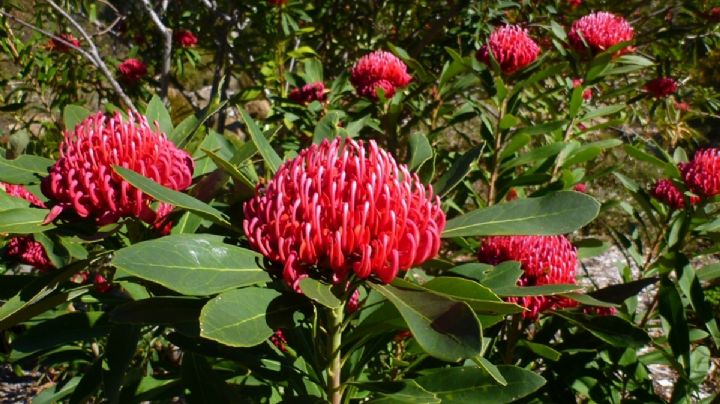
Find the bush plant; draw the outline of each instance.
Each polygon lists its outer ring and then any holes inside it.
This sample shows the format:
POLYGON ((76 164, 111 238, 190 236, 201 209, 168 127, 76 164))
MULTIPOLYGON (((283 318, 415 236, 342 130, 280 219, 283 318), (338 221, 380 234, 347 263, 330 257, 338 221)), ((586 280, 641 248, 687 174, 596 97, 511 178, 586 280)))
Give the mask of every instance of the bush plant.
POLYGON ((0 158, 1 322, 4 364, 46 372, 51 382, 32 402, 129 402, 154 401, 295 403, 610 402, 714 402, 720 331, 717 325, 717 196, 720 192, 720 149, 714 147, 719 103, 714 73, 720 5, 705 0, 620 2, 593 0, 438 1, 160 1, 12 0, 0 5, 2 154, 0 158), (613 285, 599 284, 584 263, 612 248, 624 256, 613 285), (652 379, 657 366, 672 369, 672 389, 664 392, 652 379))

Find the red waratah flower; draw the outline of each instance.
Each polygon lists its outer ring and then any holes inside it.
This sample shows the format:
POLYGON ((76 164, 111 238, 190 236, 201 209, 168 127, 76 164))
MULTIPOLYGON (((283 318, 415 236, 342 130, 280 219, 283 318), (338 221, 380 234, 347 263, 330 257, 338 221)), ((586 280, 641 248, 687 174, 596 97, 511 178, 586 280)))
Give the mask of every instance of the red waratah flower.
POLYGON ((578 192, 585 193, 586 193, 587 189, 587 188, 586 184, 582 183, 579 183, 574 185, 573 189, 578 192))
MULTIPOLYGON (((46 270, 53 267, 42 244, 36 241, 31 236, 18 236, 10 239, 7 246, 6 255, 19 261, 24 264, 30 265, 41 270, 46 270)), ((38 207, 45 208, 45 204, 23 186, 20 185, 8 184, 0 182, 0 189, 4 189, 8 195, 26 200, 32 205, 38 207)))
POLYGON ((30 265, 42 271, 43 271, 53 268, 53 264, 51 263, 43 246, 38 242, 27 236, 18 236, 10 239, 8 243, 6 253, 7 257, 16 259, 24 264, 30 265))
MULTIPOLYGON (((597 12, 582 17, 574 22, 568 35, 569 41, 573 48, 582 53, 590 52, 595 53, 600 53, 620 43, 632 40, 634 36, 634 30, 627 21, 623 18, 607 12, 597 12)), ((633 51, 632 47, 626 47, 617 53, 617 55, 633 51)))
POLYGON ((681 112, 687 112, 690 110, 690 106, 688 103, 684 102, 675 102, 674 105, 677 110, 681 112))
POLYGON ((690 163, 683 163, 679 165, 682 176, 684 182, 692 192, 702 197, 711 197, 720 194, 720 149, 716 148, 709 148, 696 152, 690 163))
POLYGON ((576 8, 583 4, 582 0, 567 0, 568 6, 569 4, 572 8, 576 8))
POLYGON ((196 36, 191 32, 184 29, 180 29, 175 31, 173 35, 176 42, 179 43, 182 47, 187 48, 193 47, 197 44, 198 40, 196 36))
POLYGON ((364 56, 357 61, 351 72, 350 80, 359 95, 373 100, 377 100, 377 88, 382 88, 386 99, 391 98, 397 90, 405 87, 411 82, 412 78, 407 72, 407 66, 401 60, 391 53, 379 50, 364 56))
POLYGON ((337 138, 305 149, 294 159, 283 164, 268 185, 259 189, 256 196, 244 204, 244 231, 251 245, 270 260, 283 265, 282 275, 286 282, 298 292, 300 279, 309 276, 326 278, 336 284, 345 283, 352 272, 361 280, 374 275, 385 283, 391 282, 399 272, 420 264, 438 253, 440 245, 440 236, 445 224, 445 216, 438 197, 433 195, 431 187, 423 185, 416 175, 410 173, 405 165, 399 164, 373 141, 366 143, 337 138))
MULTIPOLYGON (((685 205, 683 194, 671 180, 667 179, 661 179, 654 184, 651 190, 651 195, 658 200, 674 209, 684 209, 685 205)), ((689 197, 691 204, 696 204, 700 201, 699 197, 693 195, 689 197)))
MULTIPOLYGON (((63 53, 69 52, 72 48, 70 46, 56 38, 51 38, 47 46, 50 50, 63 53)), ((61 33, 56 36, 68 43, 69 43, 75 47, 80 47, 80 41, 71 34, 67 33, 61 33)))
POLYGON ((118 69, 121 75, 122 80, 127 84, 133 85, 138 83, 147 73, 147 68, 145 64, 141 61, 135 58, 129 58, 124 61, 119 65, 118 69))
POLYGON ((707 12, 706 15, 708 19, 715 22, 720 21, 720 7, 714 7, 707 12))
POLYGON ((287 4, 288 0, 268 0, 268 3, 274 6, 281 6, 287 4))
POLYGON ((518 193, 516 189, 515 188, 511 188, 507 193, 505 199, 506 201, 510 201, 518 199, 518 193))
POLYGON ((318 101, 322 103, 327 101, 327 95, 329 91, 325 87, 323 82, 314 82, 312 83, 308 83, 301 87, 295 88, 291 91, 288 97, 297 104, 306 105, 314 101, 318 101))
MULTIPOLYGON (((532 286, 552 284, 575 284, 575 271, 577 263, 576 250, 565 236, 494 236, 483 239, 478 254, 479 262, 495 265, 510 260, 521 262, 523 273, 518 282, 519 286, 532 286)), ((518 304, 528 310, 523 312, 523 318, 535 320, 540 312, 565 307, 573 307, 577 304, 570 299, 552 296, 507 297, 508 301, 518 304)))
POLYGON ((281 329, 277 329, 269 338, 272 344, 276 346, 281 352, 287 352, 287 341, 281 329))
POLYGON ((502 72, 506 75, 510 75, 524 68, 534 62, 540 53, 540 47, 529 36, 526 29, 517 26, 507 25, 494 30, 489 36, 488 43, 479 49, 476 55, 477 60, 491 66, 490 52, 499 65, 502 72))
POLYGON ((112 286, 107 280, 104 276, 98 273, 94 275, 93 282, 94 286, 96 290, 100 293, 107 293, 112 287, 112 286))
POLYGON ((42 192, 56 203, 46 221, 50 221, 66 210, 72 210, 82 218, 93 217, 98 225, 116 222, 120 217, 137 217, 148 223, 154 224, 170 210, 161 203, 156 213, 150 206, 151 198, 131 185, 114 172, 112 166, 117 165, 137 172, 168 188, 180 191, 191 185, 194 166, 192 158, 184 151, 177 148, 159 129, 150 127, 145 117, 131 112, 125 121, 119 113, 110 118, 100 112, 87 118, 71 132, 66 132, 60 148, 60 159, 50 168, 48 176, 42 182, 42 192))
POLYGON ((673 78, 667 77, 660 77, 652 80, 648 82, 644 85, 644 90, 651 96, 655 98, 664 98, 669 96, 673 94, 677 91, 678 87, 677 82, 673 78))
POLYGON ((26 200, 32 205, 37 207, 46 208, 45 204, 36 196, 29 191, 22 185, 17 185, 0 182, 0 189, 3 189, 8 195, 26 200))

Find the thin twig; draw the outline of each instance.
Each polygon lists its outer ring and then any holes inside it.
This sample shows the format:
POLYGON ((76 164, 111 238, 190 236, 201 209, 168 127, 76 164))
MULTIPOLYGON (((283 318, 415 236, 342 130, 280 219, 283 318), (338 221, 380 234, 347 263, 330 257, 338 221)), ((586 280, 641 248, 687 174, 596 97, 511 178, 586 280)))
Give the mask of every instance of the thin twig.
MULTIPOLYGON (((160 16, 155 11, 149 0, 142 0, 146 10, 154 24, 163 37, 164 41, 163 45, 163 49, 161 79, 161 85, 160 94, 161 98, 166 99, 167 97, 171 61, 172 43, 172 30, 161 21, 160 16)), ((162 6, 163 12, 167 7, 167 1, 163 1, 162 6)))

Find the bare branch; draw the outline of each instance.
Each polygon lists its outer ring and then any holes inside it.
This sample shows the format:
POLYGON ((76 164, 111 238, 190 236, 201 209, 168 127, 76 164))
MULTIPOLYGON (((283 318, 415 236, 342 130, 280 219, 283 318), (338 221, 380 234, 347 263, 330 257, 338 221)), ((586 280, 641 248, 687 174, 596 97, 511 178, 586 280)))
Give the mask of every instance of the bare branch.
MULTIPOLYGON (((83 28, 79 23, 62 8, 56 4, 53 0, 45 0, 48 4, 64 17, 78 32, 86 42, 89 48, 89 51, 81 54, 90 60, 93 65, 105 76, 113 89, 127 107, 136 112, 137 110, 132 101, 123 90, 104 62, 95 44, 88 33, 83 28)), ((74 49, 79 50, 79 47, 71 46, 74 49)), ((64 44, 67 44, 66 40, 64 44)))
MULTIPOLYGON (((167 97, 170 70, 173 34, 171 29, 164 25, 159 16, 155 11, 149 0, 142 0, 146 10, 154 24, 163 37, 164 39, 161 78, 161 85, 160 94, 161 98, 166 99, 167 97)), ((163 5, 165 8, 166 4, 164 1, 163 5)))

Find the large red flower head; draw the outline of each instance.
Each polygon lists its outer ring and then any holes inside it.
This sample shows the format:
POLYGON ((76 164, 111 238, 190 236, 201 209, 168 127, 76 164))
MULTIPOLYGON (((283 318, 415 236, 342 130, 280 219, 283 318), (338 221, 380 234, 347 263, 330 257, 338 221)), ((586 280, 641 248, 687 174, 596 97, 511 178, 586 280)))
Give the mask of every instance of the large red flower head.
POLYGON ((268 0, 268 3, 274 6, 282 6, 286 4, 287 4, 288 0, 268 0))
MULTIPOLYGON (((191 184, 194 165, 192 158, 184 151, 179 149, 157 129, 149 126, 146 119, 138 114, 131 113, 125 121, 119 113, 112 117, 98 113, 87 118, 71 132, 66 132, 60 148, 60 159, 50 168, 48 177, 42 181, 42 192, 55 203, 48 220, 52 219, 65 210, 71 210, 81 217, 94 218, 99 225, 112 223, 123 217, 137 217, 148 223, 156 223, 160 218, 157 212, 150 209, 151 198, 131 185, 114 172, 112 167, 116 165, 132 170, 147 177, 164 186, 178 191, 186 188, 191 184)), ((161 203, 157 211, 163 214, 168 213, 168 208, 161 203)))
POLYGON ((147 68, 145 64, 141 61, 135 58, 129 58, 124 61, 119 65, 118 69, 121 75, 122 80, 127 84, 133 85, 138 83, 147 73, 147 68))
MULTIPOLYGON (((671 180, 667 179, 661 179, 654 184, 651 190, 651 195, 656 199, 674 209, 684 209, 685 205, 683 194, 671 180)), ((700 202, 700 198, 694 195, 689 197, 691 204, 696 204, 700 202)))
POLYGON ((410 173, 405 165, 399 164, 373 141, 367 142, 337 139, 306 148, 294 159, 283 164, 267 186, 258 190, 258 194, 244 205, 244 229, 251 245, 270 260, 284 266, 282 274, 286 282, 296 290, 300 279, 309 276, 325 277, 337 284, 346 282, 351 273, 362 279, 375 275, 381 282, 390 283, 399 272, 420 264, 437 254, 440 246, 440 236, 445 224, 445 216, 438 197, 433 195, 431 187, 423 185, 416 175, 410 173))
POLYGON ((490 51, 499 65, 503 74, 510 75, 524 68, 534 62, 540 53, 540 47, 529 36, 526 29, 516 26, 509 25, 498 28, 491 33, 487 44, 477 51, 476 58, 480 61, 490 66, 491 62, 490 51))
MULTIPOLYGON (((568 35, 570 43, 578 52, 585 53, 589 51, 593 53, 599 53, 608 49, 617 44, 632 40, 634 36, 634 30, 627 21, 623 18, 607 12, 596 12, 580 18, 574 22, 568 35)), ((634 49, 628 46, 617 53, 620 54, 630 52, 634 49)))
MULTIPOLYGON (((47 45, 48 50, 64 53, 69 52, 72 48, 65 43, 55 38, 51 38, 47 45)), ((80 47, 80 41, 75 37, 71 34, 67 33, 61 33, 56 36, 75 47, 80 47)))
POLYGON ((194 47, 198 41, 197 37, 190 31, 183 29, 179 29, 174 32, 173 36, 175 41, 183 47, 186 48, 194 47))
MULTIPOLYGON (((575 273, 577 262, 576 250, 565 236, 494 236, 483 239, 478 254, 479 262, 495 265, 505 261, 517 261, 521 263, 523 274, 517 283, 521 286, 534 286, 552 284, 575 284, 575 273)), ((573 307, 577 304, 569 299, 550 296, 528 296, 524 297, 511 297, 506 300, 520 305, 528 310, 522 313, 524 318, 532 320, 536 319, 539 313, 548 310, 564 307, 573 307)))
POLYGON ((709 148, 696 152, 690 163, 684 163, 679 165, 680 170, 684 181, 688 188, 696 194, 702 197, 712 197, 720 194, 720 149, 716 148, 709 148))
POLYGON ((309 83, 301 87, 295 88, 289 93, 289 98, 296 103, 303 105, 307 105, 314 101, 324 102, 327 101, 327 95, 329 91, 325 87, 323 82, 315 82, 309 83))
POLYGON ((388 52, 379 50, 364 56, 357 61, 351 72, 350 80, 359 95, 373 100, 377 100, 377 88, 382 88, 386 99, 391 98, 397 90, 405 87, 411 82, 412 78, 407 72, 407 65, 394 55, 388 52))
POLYGON ((669 77, 659 77, 647 82, 644 86, 645 91, 651 96, 655 98, 664 98, 669 96, 673 94, 677 91, 678 87, 677 82, 673 78, 669 77))

